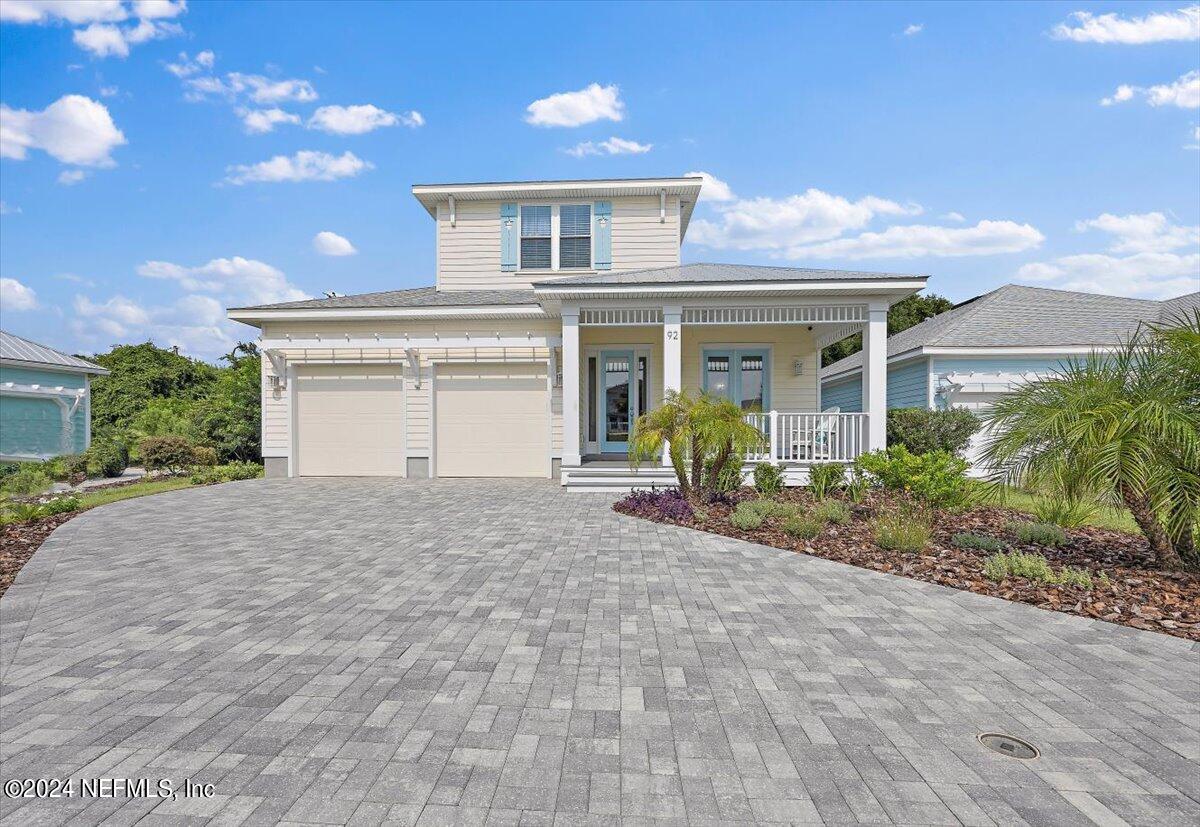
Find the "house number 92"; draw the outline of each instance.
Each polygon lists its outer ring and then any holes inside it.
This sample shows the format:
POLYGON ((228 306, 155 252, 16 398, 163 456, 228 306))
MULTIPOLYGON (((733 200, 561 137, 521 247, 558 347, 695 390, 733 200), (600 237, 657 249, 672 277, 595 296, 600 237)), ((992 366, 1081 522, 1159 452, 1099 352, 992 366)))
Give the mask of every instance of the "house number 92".
POLYGON ((666 337, 671 340, 675 340, 679 339, 679 332, 674 330, 670 330, 666 332, 666 337))

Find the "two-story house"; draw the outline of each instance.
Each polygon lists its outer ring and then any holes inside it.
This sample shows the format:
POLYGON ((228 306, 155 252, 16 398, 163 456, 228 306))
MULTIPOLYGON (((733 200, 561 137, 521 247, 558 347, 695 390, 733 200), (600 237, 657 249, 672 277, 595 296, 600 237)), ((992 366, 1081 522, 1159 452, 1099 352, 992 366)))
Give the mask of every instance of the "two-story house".
POLYGON ((784 464, 789 482, 802 481, 811 462, 846 459, 883 444, 886 406, 886 312, 891 304, 925 287, 925 276, 717 264, 681 264, 680 250, 703 180, 683 178, 418 185, 411 191, 435 223, 437 270, 434 286, 231 309, 228 317, 260 328, 263 359, 263 454, 269 476, 552 477, 577 488, 623 487, 671 480, 670 470, 657 463, 631 470, 625 457, 633 421, 674 389, 725 395, 741 406, 764 433, 763 449, 747 461, 770 459, 784 464), (822 346, 862 329, 866 346, 863 412, 822 411, 819 356, 822 346))

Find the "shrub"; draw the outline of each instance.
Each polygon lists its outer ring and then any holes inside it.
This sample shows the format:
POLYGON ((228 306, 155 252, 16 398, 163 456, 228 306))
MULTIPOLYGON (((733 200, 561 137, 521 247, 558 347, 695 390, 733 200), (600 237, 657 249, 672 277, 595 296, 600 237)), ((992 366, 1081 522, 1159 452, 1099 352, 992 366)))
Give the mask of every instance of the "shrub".
POLYGON ((819 500, 824 499, 843 484, 845 476, 845 465, 840 463, 817 463, 810 467, 810 488, 814 496, 819 500))
POLYGON ((964 475, 969 463, 952 453, 937 451, 920 455, 912 454, 902 444, 863 454, 855 460, 856 466, 876 479, 883 488, 908 493, 931 506, 950 509, 961 508, 969 504, 974 490, 964 475))
POLYGON ((797 514, 786 519, 781 526, 782 530, 791 537, 809 540, 813 539, 819 535, 823 527, 823 521, 815 515, 801 515, 797 514))
POLYGON ((1057 579, 1060 584, 1073 586, 1087 590, 1093 589, 1093 581, 1090 572, 1085 569, 1069 566, 1064 566, 1060 571, 1057 579))
POLYGON ((931 516, 923 509, 909 507, 889 509, 876 516, 872 523, 875 542, 881 549, 914 553, 922 551, 928 543, 931 535, 931 516))
POLYGON ((767 496, 772 496, 779 493, 784 487, 783 471, 779 466, 769 462, 760 462, 755 465, 753 473, 754 486, 760 495, 767 496))
POLYGON ((3 523, 7 524, 15 522, 19 523, 28 522, 43 517, 47 513, 42 505, 37 503, 17 502, 9 502, 4 503, 3 523))
POLYGON ((846 484, 846 489, 847 495, 851 502, 857 504, 862 502, 869 488, 870 483, 868 477, 862 469, 856 465, 850 467, 850 472, 846 484))
POLYGON ((980 422, 974 414, 964 409, 931 410, 923 408, 897 408, 887 412, 887 441, 889 445, 901 445, 914 454, 923 454, 940 451, 960 455, 968 446, 971 436, 979 430, 980 422))
POLYGON ((19 495, 26 495, 38 493, 50 487, 51 481, 42 463, 30 462, 24 462, 13 472, 4 477, 0 487, 4 492, 19 495))
POLYGON ((820 502, 813 512, 813 517, 823 522, 841 525, 849 524, 851 517, 851 512, 848 506, 837 500, 830 499, 820 502))
POLYGON ((217 465, 218 459, 216 450, 208 446, 194 446, 192 450, 191 464, 196 466, 209 467, 217 465))
POLYGON ((742 530, 753 530, 759 528, 763 524, 765 517, 760 508, 756 508, 753 501, 747 501, 738 504, 730 515, 730 522, 733 526, 742 530))
POLYGON ((88 466, 88 458, 86 454, 70 454, 57 457, 53 461, 60 463, 62 470, 65 475, 63 478, 68 480, 73 477, 87 474, 88 466))
POLYGON ((1018 522, 1014 521, 1008 524, 1008 529, 1020 542, 1050 547, 1057 547, 1066 543, 1067 539, 1066 533, 1060 526, 1047 523, 1040 523, 1018 522))
POLYGON ((0 484, 11 475, 17 472, 20 467, 20 463, 12 462, 4 462, 0 464, 0 484))
MULTIPOLYGON (((1053 571, 1045 557, 1041 554, 1013 551, 994 554, 985 561, 984 574, 988 579, 998 582, 1008 577, 1017 577, 1040 583, 1071 586, 1088 590, 1093 588, 1093 579, 1091 573, 1085 569, 1066 565, 1057 573, 1053 571)), ((1108 576, 1102 573, 1100 579, 1103 584, 1108 584, 1108 576)))
POLYGON ((968 532, 962 532, 954 534, 951 541, 953 546, 960 548, 994 552, 1002 552, 1008 549, 1008 544, 999 538, 968 532))
POLYGON ((195 448, 186 438, 172 435, 145 437, 139 444, 139 453, 143 464, 150 470, 164 470, 176 472, 194 463, 195 448))
POLYGON ((71 512, 79 509, 81 505, 81 501, 76 497, 72 496, 64 496, 51 499, 43 504, 42 508, 45 515, 53 515, 71 512))
MULTIPOLYGON (((226 480, 233 481, 258 478, 263 476, 264 468, 260 463, 246 461, 233 461, 217 467, 226 480)), ((674 495, 674 500, 685 503, 677 492, 669 491, 669 493, 674 495)), ((670 509, 677 512, 682 510, 675 504, 670 509)), ((689 505, 688 512, 691 510, 689 505)))
MULTIPOLYGON (((677 490, 671 489, 634 491, 619 503, 622 511, 651 519, 664 519, 679 522, 691 521, 694 517, 694 513, 687 501, 677 490)), ((240 474, 249 474, 251 470, 243 466, 254 466, 254 477, 261 473, 261 467, 254 463, 231 463, 211 469, 201 469, 200 473, 204 474, 210 471, 218 476, 212 482, 249 478, 240 474)))
POLYGON ((123 443, 111 438, 94 441, 85 454, 87 463, 87 476, 92 477, 115 477, 120 475, 128 465, 128 450, 123 443))
POLYGON ((1076 528, 1082 525, 1095 515, 1097 509, 1095 505, 1082 499, 1067 497, 1046 496, 1039 499, 1034 505, 1033 512, 1039 523, 1047 523, 1067 528, 1076 528))

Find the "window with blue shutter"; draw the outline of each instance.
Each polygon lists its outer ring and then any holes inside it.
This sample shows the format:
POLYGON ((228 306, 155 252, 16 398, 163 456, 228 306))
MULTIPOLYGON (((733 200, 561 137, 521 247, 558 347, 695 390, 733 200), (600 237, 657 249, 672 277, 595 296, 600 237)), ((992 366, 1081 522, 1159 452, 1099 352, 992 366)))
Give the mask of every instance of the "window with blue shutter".
POLYGON ((518 265, 517 254, 517 205, 513 203, 504 203, 500 205, 501 227, 501 271, 515 271, 518 265))
POLYGON ((597 201, 594 205, 594 238, 593 267, 598 270, 612 269, 611 237, 612 207, 611 201, 597 201))
POLYGON ((522 270, 547 269, 552 268, 551 217, 551 206, 521 206, 520 255, 520 266, 522 270))

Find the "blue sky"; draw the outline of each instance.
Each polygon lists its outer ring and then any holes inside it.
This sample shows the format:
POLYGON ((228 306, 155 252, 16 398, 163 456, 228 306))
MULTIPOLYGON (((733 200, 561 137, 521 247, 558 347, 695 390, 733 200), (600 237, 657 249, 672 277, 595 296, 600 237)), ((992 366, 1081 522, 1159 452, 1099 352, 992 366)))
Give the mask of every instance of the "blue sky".
POLYGON ((664 5, 447 5, 228 3, 104 0, 91 4, 6 0, 0 8, 0 74, 3 324, 6 329, 67 350, 89 352, 149 338, 210 359, 254 331, 222 320, 222 307, 336 292, 356 293, 434 283, 433 223, 408 191, 412 183, 705 174, 713 177, 683 250, 684 259, 927 273, 931 289, 958 301, 1010 281, 1158 298, 1200 288, 1200 9, 1187 3, 664 5))

